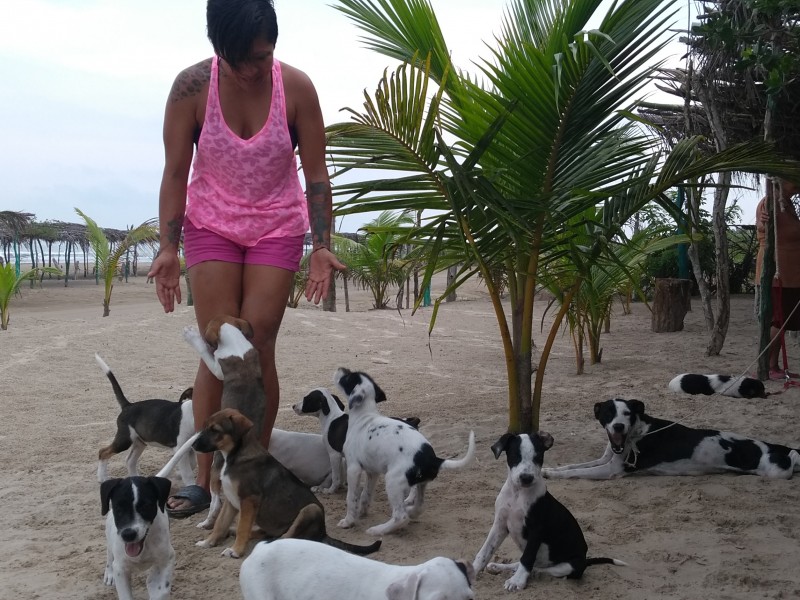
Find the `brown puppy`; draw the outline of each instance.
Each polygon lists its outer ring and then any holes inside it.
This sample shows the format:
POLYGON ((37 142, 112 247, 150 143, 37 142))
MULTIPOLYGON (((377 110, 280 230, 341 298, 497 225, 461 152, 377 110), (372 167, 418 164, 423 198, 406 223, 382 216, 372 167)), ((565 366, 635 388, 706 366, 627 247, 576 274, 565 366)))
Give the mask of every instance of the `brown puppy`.
POLYGON ((353 545, 330 537, 326 531, 324 510, 320 502, 307 486, 266 451, 260 443, 251 421, 236 409, 224 409, 210 416, 192 448, 199 452, 219 451, 225 459, 221 473, 221 481, 226 501, 210 535, 196 545, 204 547, 213 547, 225 538, 237 512, 239 517, 234 545, 221 554, 236 559, 244 554, 254 525, 258 526, 267 538, 298 538, 321 542, 357 554, 365 555, 377 551, 381 544, 379 540, 368 546, 353 545))

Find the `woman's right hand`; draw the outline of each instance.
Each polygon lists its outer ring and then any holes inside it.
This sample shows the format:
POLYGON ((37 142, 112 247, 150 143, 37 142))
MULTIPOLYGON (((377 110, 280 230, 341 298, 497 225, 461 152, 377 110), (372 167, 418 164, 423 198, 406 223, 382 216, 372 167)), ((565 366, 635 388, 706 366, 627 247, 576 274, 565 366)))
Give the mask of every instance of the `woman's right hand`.
POLYGON ((180 262, 177 253, 170 251, 159 252, 154 260, 146 277, 155 279, 156 291, 158 298, 166 313, 173 312, 175 303, 181 304, 180 273, 181 275, 180 262))

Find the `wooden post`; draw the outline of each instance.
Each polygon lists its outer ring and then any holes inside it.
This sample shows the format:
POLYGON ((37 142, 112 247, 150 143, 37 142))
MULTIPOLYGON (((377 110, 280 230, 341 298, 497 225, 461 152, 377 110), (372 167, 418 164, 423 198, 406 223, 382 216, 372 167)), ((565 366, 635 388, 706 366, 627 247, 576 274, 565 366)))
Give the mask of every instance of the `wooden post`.
POLYGON ((690 305, 690 280, 684 279, 662 278, 664 279, 656 279, 652 311, 652 319, 651 323, 652 331, 658 333, 679 331, 683 330, 683 322, 690 305))

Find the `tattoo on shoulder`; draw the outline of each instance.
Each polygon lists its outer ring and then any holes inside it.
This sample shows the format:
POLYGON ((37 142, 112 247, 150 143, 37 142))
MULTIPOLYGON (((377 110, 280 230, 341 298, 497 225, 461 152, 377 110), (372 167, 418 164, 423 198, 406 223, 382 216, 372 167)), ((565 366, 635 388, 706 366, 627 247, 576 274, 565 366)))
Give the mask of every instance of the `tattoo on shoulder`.
POLYGON ((179 74, 174 83, 170 95, 170 101, 174 102, 197 95, 210 80, 211 64, 211 59, 207 59, 186 69, 179 74))

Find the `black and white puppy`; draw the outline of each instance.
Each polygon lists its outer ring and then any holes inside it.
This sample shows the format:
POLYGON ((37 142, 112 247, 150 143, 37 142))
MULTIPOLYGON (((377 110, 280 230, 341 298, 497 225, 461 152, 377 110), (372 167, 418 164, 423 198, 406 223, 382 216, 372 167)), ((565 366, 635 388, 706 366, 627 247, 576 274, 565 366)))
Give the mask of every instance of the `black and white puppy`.
MULTIPOLYGON (((313 487, 311 491, 329 494, 338 491, 346 479, 345 463, 343 449, 347 433, 349 417, 344 411, 344 405, 336 395, 331 393, 325 388, 320 387, 308 392, 302 401, 293 405, 294 412, 299 415, 309 415, 318 417, 320 422, 322 439, 330 461, 330 480, 322 485, 313 487)), ((402 418, 394 417, 417 429, 420 421, 417 417, 402 418)))
POLYGON ((169 521, 165 508, 171 485, 170 480, 163 477, 143 477, 136 476, 120 479, 108 479, 101 483, 101 497, 102 515, 106 515, 107 562, 103 579, 106 585, 115 585, 119 600, 132 600, 131 578, 133 571, 148 570, 147 585, 150 600, 166 600, 170 597, 175 563, 175 553, 170 540, 169 521))
MULTIPOLYGON (((131 403, 124 394, 116 378, 110 368, 99 355, 95 353, 95 359, 109 380, 121 409, 117 419, 117 430, 112 443, 99 451, 97 477, 101 483, 107 479, 107 464, 111 457, 130 448, 126 463, 129 477, 139 475, 138 462, 147 445, 169 448, 176 450, 194 433, 194 423, 191 400, 193 388, 187 388, 181 395, 177 402, 161 399, 150 399, 131 403)), ((194 469, 196 461, 194 453, 190 452, 177 464, 183 485, 195 484, 194 469)))
POLYGON ((715 374, 700 374, 687 373, 676 376, 668 384, 669 389, 674 392, 680 392, 695 395, 699 394, 710 395, 717 393, 730 397, 743 398, 764 398, 768 396, 763 382, 757 379, 743 376, 737 377, 715 374))
POLYGON ((626 565, 621 561, 609 558, 587 558, 588 548, 580 526, 570 511, 549 493, 541 473, 544 454, 553 445, 553 438, 547 433, 541 431, 533 435, 505 433, 491 448, 496 459, 505 451, 507 457, 508 475, 496 499, 494 521, 487 538, 472 564, 476 574, 485 568, 490 572, 514 571, 514 575, 505 582, 505 589, 509 591, 524 589, 531 573, 546 573, 556 577, 580 578, 588 565, 607 564, 626 565), (488 562, 508 534, 523 553, 519 562, 507 564, 488 562))
POLYGON ((387 400, 385 394, 368 374, 339 368, 333 379, 348 396, 349 424, 343 449, 347 465, 347 515, 338 523, 339 527, 348 528, 367 512, 379 475, 385 475, 385 486, 392 513, 390 521, 367 529, 369 535, 383 535, 404 527, 410 519, 421 513, 424 498, 425 486, 438 475, 440 469, 456 469, 465 467, 472 462, 475 453, 474 432, 470 432, 467 454, 461 459, 444 459, 437 457, 431 445, 419 431, 410 425, 379 413, 376 403, 387 400), (366 473, 366 484, 361 488, 361 473, 366 473))
POLYGON ((310 391, 301 401, 293 405, 293 409, 296 414, 317 416, 320 422, 322 439, 327 453, 330 465, 330 480, 329 485, 315 486, 311 491, 331 494, 339 490, 346 476, 344 473, 345 465, 343 449, 348 427, 348 416, 344 411, 344 405, 336 395, 330 393, 327 389, 320 387, 310 391))
POLYGON ((594 404, 594 413, 607 435, 609 443, 602 458, 589 462, 543 469, 544 476, 550 478, 610 479, 636 473, 656 475, 695 475, 732 472, 790 479, 794 471, 800 470, 800 454, 797 449, 752 439, 733 433, 710 429, 690 428, 675 422, 652 417, 646 414, 644 403, 638 400, 611 399, 594 404))

